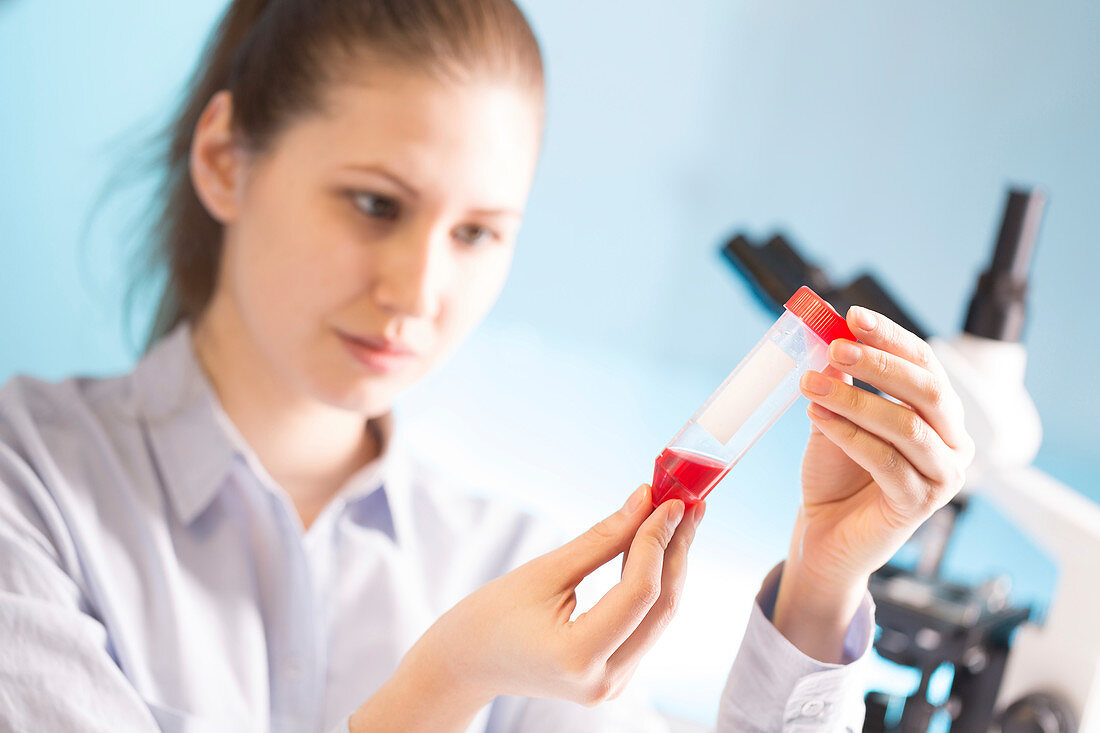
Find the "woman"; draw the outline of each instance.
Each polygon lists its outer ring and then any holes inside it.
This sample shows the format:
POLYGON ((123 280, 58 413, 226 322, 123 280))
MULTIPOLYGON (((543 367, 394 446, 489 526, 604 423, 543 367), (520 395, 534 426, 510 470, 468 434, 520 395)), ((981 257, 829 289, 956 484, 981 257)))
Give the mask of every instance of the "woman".
MULTIPOLYGON (((149 350, 128 376, 47 383, 19 376, 0 389, 0 719, 14 730, 558 731, 663 729, 653 712, 602 702, 617 695, 672 616, 684 579, 687 551, 704 510, 672 500, 652 509, 648 485, 636 490, 621 509, 572 541, 546 553, 550 536, 527 516, 467 495, 405 454, 390 432, 394 398, 438 363, 481 319, 502 287, 536 163, 543 115, 542 66, 536 40, 511 0, 234 0, 208 48, 172 132, 157 254, 169 274, 149 350), (622 581, 576 619, 574 588, 586 575, 623 553, 622 581)), ((857 663, 867 655, 873 623, 866 582, 923 520, 957 491, 972 452, 957 398, 926 344, 878 315, 854 308, 847 321, 862 343, 835 342, 827 374, 808 374, 802 385, 814 426, 803 464, 803 498, 788 559, 765 580, 718 712, 720 731, 858 728, 863 715, 857 663), (873 383, 897 402, 854 389, 851 376, 873 383)))

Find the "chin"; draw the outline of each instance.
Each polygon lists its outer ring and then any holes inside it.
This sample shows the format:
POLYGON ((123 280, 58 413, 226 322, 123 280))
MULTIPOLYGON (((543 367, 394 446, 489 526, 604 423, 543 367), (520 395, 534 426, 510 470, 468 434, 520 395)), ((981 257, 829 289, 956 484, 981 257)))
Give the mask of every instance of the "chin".
POLYGON ((374 375, 344 372, 341 380, 328 379, 314 392, 322 401, 334 407, 357 413, 367 418, 376 417, 389 412, 397 398, 417 381, 421 375, 419 370, 409 369, 407 373, 398 373, 382 375, 374 375))

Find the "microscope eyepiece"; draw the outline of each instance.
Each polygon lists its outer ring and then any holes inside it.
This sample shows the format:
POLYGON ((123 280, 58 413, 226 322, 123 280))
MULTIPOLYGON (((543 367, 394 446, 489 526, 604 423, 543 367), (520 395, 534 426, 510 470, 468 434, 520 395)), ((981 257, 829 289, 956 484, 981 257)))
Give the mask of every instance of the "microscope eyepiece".
POLYGON ((990 266, 980 277, 970 304, 964 327, 965 332, 989 339, 1017 342, 1021 340, 1026 319, 1025 299, 1034 251, 1047 197, 1039 190, 1013 190, 1009 191, 997 243, 990 266))

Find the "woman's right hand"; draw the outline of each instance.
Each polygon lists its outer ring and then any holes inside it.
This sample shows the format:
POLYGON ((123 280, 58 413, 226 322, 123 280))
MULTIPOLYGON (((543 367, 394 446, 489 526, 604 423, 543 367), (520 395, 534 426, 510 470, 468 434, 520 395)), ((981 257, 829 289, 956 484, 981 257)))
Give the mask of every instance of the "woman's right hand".
POLYGON ((649 485, 643 485, 630 497, 625 506, 572 541, 484 585, 440 617, 407 653, 394 677, 352 716, 351 732, 359 730, 395 730, 463 730, 479 709, 500 694, 557 698, 593 706, 620 693, 644 655, 662 633, 675 613, 686 573, 686 555, 706 506, 700 503, 686 512, 682 501, 668 501, 653 510, 649 485), (575 589, 585 577, 623 552, 622 578, 591 609, 570 620, 577 604, 575 589))

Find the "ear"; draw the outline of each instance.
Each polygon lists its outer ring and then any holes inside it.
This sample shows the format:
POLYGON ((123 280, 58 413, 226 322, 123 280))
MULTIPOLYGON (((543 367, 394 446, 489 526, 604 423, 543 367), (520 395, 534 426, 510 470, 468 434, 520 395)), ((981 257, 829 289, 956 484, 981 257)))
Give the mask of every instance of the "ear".
POLYGON ((235 220, 238 214, 243 173, 244 157, 233 135, 232 126, 232 98, 230 92, 223 90, 213 95, 204 109, 194 132, 190 153, 190 174, 198 197, 210 215, 223 224, 228 224, 235 220))

